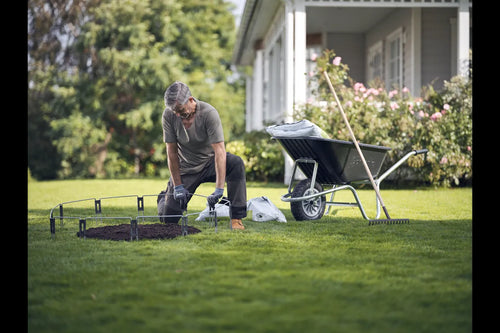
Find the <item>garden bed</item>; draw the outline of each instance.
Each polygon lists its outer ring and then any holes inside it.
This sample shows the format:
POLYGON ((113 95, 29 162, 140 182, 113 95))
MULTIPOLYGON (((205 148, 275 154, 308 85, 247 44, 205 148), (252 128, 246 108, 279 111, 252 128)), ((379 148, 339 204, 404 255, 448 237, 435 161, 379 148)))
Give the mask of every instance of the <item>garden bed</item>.
MULTIPOLYGON (((163 224, 161 223, 154 224, 138 224, 138 239, 172 239, 183 234, 180 224, 168 223, 163 224)), ((93 238, 107 240, 114 240, 118 241, 122 240, 129 241, 131 237, 131 228, 130 224, 122 224, 118 225, 112 225, 90 228, 85 231, 85 238, 93 238)), ((192 226, 188 226, 188 234, 194 234, 202 231, 192 226)), ((80 237, 80 232, 77 232, 77 236, 80 237)))

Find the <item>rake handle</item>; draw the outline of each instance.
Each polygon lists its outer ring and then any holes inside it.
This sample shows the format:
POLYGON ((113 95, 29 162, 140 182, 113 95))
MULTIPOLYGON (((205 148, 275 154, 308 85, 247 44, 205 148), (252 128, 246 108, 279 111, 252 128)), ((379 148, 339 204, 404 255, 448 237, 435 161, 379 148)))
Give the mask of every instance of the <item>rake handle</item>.
POLYGON ((342 117, 346 125, 349 132, 351 138, 357 150, 370 181, 376 193, 378 199, 382 207, 387 218, 390 219, 389 215, 386 208, 377 186, 375 182, 362 152, 356 139, 353 131, 349 123, 342 106, 333 86, 327 73, 324 70, 323 73, 326 79, 330 89, 335 98, 336 102, 339 107, 342 117))

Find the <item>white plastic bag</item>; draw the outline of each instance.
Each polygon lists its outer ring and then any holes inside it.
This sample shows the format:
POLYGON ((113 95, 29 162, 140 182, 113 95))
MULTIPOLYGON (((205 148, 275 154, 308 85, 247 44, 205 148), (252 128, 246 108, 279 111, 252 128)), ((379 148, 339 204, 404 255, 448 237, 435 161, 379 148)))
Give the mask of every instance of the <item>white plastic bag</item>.
POLYGON ((266 128, 266 130, 271 136, 276 137, 298 137, 303 136, 310 137, 314 137, 331 138, 328 134, 318 126, 307 120, 302 120, 297 122, 278 125, 273 125, 266 128))
POLYGON ((252 220, 262 222, 275 220, 279 222, 287 223, 285 216, 266 196, 262 196, 251 199, 247 202, 247 211, 252 211, 252 220))
MULTIPOLYGON (((286 219, 283 213, 266 197, 262 196, 251 199, 247 202, 247 211, 252 211, 252 220, 254 221, 263 222, 277 220, 275 221, 287 223, 286 219)), ((230 217, 229 206, 225 204, 215 204, 215 210, 217 214, 217 217, 230 217)), ((196 219, 196 221, 203 221, 209 218, 209 209, 208 205, 199 215, 196 219)))
MULTIPOLYGON (((225 204, 217 204, 215 205, 215 209, 217 216, 218 217, 229 217, 229 206, 225 204)), ((209 207, 207 203, 207 206, 199 215, 196 219, 196 221, 200 221, 205 220, 209 218, 209 207)))

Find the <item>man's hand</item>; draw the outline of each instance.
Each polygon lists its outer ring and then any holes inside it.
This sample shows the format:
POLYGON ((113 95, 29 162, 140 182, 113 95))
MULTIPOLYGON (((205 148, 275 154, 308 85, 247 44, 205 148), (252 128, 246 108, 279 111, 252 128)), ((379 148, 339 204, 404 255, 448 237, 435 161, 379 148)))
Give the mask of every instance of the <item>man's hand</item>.
POLYGON ((174 199, 179 202, 181 209, 184 210, 187 208, 187 201, 189 193, 186 189, 185 189, 183 184, 179 184, 181 185, 175 186, 174 191, 174 199))
POLYGON ((207 198, 207 202, 210 208, 214 208, 216 203, 220 200, 223 195, 224 189, 222 188, 216 188, 214 192, 209 196, 207 198))

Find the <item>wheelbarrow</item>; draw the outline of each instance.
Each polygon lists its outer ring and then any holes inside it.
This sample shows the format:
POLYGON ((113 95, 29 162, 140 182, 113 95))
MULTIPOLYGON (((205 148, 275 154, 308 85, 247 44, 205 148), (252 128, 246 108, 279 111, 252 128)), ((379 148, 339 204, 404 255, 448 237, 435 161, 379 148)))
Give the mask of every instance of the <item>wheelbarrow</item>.
MULTIPOLYGON (((355 188, 350 184, 357 183, 369 183, 368 176, 353 142, 317 137, 286 137, 274 136, 280 143, 294 161, 292 174, 290 180, 287 193, 281 196, 281 200, 290 203, 291 211, 296 220, 316 220, 322 217, 327 206, 329 211, 332 206, 358 207, 364 219, 371 221, 367 215, 355 188), (333 202, 335 192, 346 190, 352 191, 355 202, 333 202), (294 187, 294 180, 298 167, 307 178, 300 180, 294 187), (330 200, 326 200, 327 194, 330 194, 330 200), (332 188, 324 190, 324 186, 332 188)), ((411 157, 418 154, 427 153, 428 149, 414 150, 409 152, 382 174, 378 176, 387 153, 391 148, 360 143, 359 144, 378 189, 381 183, 385 179, 402 164, 411 157)), ((380 218, 381 206, 377 196, 376 201, 376 219, 380 218)))

